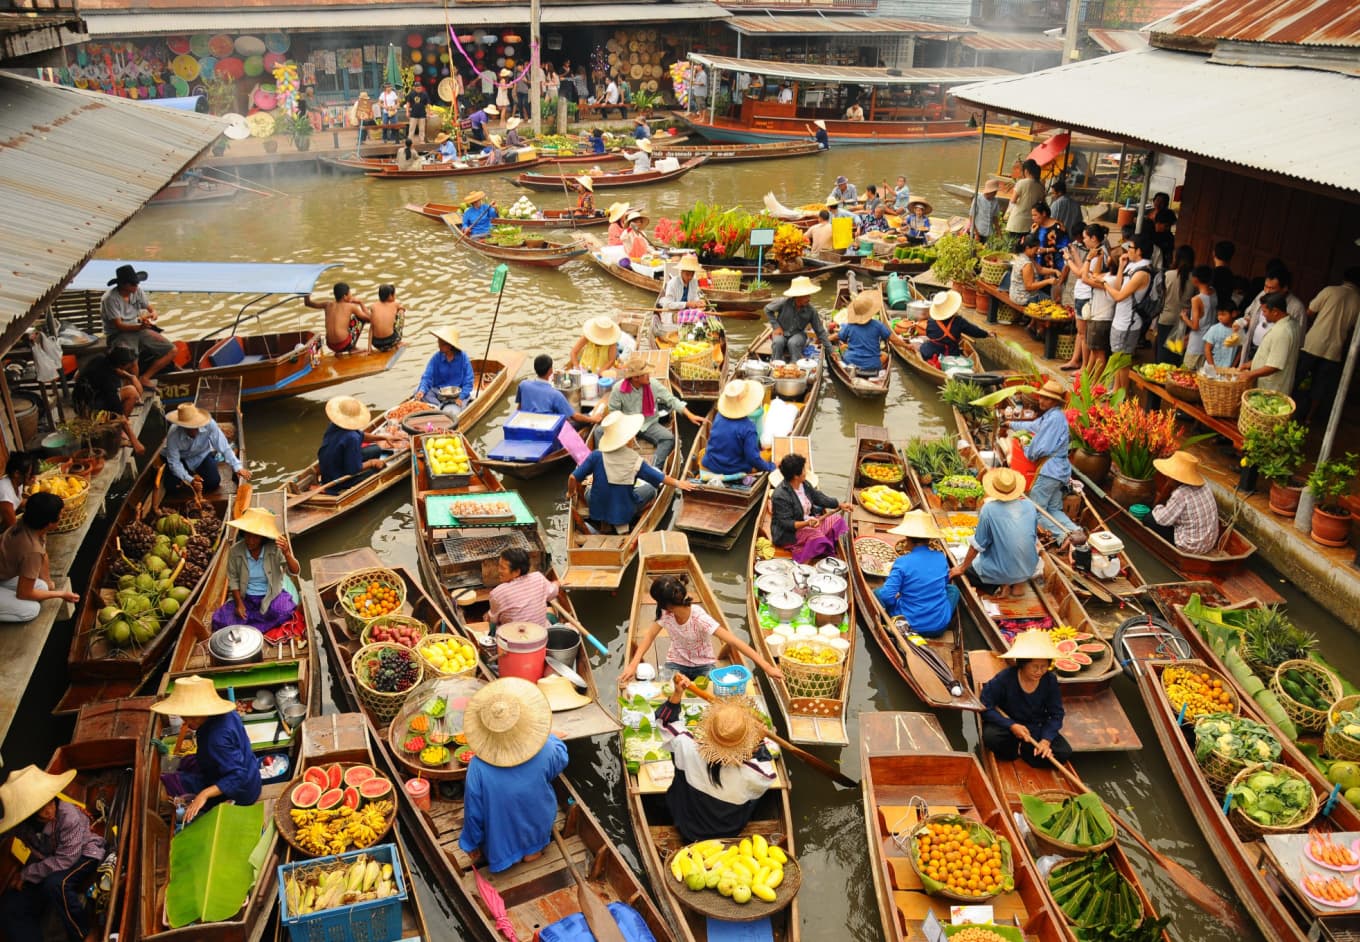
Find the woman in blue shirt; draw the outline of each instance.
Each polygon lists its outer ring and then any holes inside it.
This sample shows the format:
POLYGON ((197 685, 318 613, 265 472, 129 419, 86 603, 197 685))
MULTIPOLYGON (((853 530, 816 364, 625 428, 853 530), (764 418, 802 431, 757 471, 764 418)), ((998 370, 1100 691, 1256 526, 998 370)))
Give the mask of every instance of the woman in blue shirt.
POLYGON ((889 616, 905 618, 912 632, 929 638, 939 637, 948 628, 960 596, 959 590, 949 582, 949 564, 940 546, 941 532, 928 512, 919 510, 906 513, 900 524, 887 532, 903 538, 898 545, 899 555, 883 585, 874 594, 889 616))
POLYGON ((891 328, 882 320, 883 300, 881 290, 875 289, 861 291, 850 304, 846 312, 847 323, 837 329, 837 338, 842 346, 842 361, 863 373, 871 372, 876 374, 888 367, 888 354, 882 345, 891 337, 891 328))
POLYGON ((701 460, 701 471, 709 477, 744 477, 756 471, 768 472, 774 470, 774 465, 762 457, 759 437, 755 424, 750 417, 764 402, 764 390, 760 384, 745 380, 732 380, 726 384, 718 400, 705 451, 701 460))
POLYGON ((475 239, 483 239, 490 234, 493 221, 499 217, 498 211, 494 205, 484 203, 485 193, 479 190, 468 194, 465 201, 466 208, 463 212, 461 229, 463 233, 475 239))
POLYGON ((693 490, 693 485, 673 478, 644 460, 632 445, 645 420, 641 414, 626 414, 616 411, 608 414, 601 423, 598 447, 572 474, 568 482, 569 494, 578 494, 586 479, 592 480, 585 492, 589 520, 598 526, 611 528, 618 532, 627 532, 643 507, 653 500, 663 485, 671 485, 685 491, 693 490))
POLYGON ((249 806, 259 800, 262 786, 260 769, 241 718, 232 702, 217 695, 212 679, 193 675, 177 679, 169 696, 150 707, 156 713, 181 717, 186 728, 195 733, 196 751, 183 759, 177 772, 161 774, 162 782, 171 798, 190 798, 185 814, 186 825, 205 810, 225 801, 249 806))
POLYGON ((318 474, 321 484, 346 480, 326 490, 327 494, 337 494, 355 486, 385 465, 385 454, 389 454, 396 443, 386 436, 374 435, 366 438, 364 431, 371 421, 371 414, 364 404, 352 396, 336 396, 327 402, 325 409, 329 423, 317 454, 318 474))
POLYGON ((435 404, 446 414, 455 420, 467 406, 473 395, 474 374, 470 359, 459 346, 460 338, 459 331, 452 327, 437 327, 431 331, 438 340, 438 350, 427 364, 412 398, 435 404))
POLYGON ((986 593, 1022 595, 1025 585, 1038 568, 1037 528, 1038 514, 1034 504, 1025 498, 1024 477, 1011 468, 997 468, 988 472, 981 481, 987 498, 978 517, 978 523, 963 561, 950 570, 950 578, 965 576, 986 593))
POLYGON ((293 554, 289 541, 278 528, 274 514, 261 508, 251 507, 228 525, 240 531, 241 537, 229 550, 227 564, 227 599, 212 616, 213 631, 232 625, 245 624, 267 632, 288 622, 296 610, 296 600, 285 575, 297 576, 300 572, 300 565, 293 554))
POLYGON ((958 314, 962 304, 961 295, 954 290, 936 293, 931 301, 931 307, 926 327, 926 342, 920 346, 918 353, 924 361, 937 363, 940 356, 962 356, 962 338, 966 336, 980 339, 992 336, 992 332, 973 324, 958 314))
POLYGON ((1071 746, 1060 733, 1065 714, 1058 679, 1050 668, 1058 653, 1046 630, 1029 630, 1019 634, 1003 657, 1014 662, 984 685, 979 697, 984 708, 982 735, 983 745, 1001 760, 1022 759, 1031 766, 1046 767, 1050 758, 1065 763, 1072 755, 1071 746))

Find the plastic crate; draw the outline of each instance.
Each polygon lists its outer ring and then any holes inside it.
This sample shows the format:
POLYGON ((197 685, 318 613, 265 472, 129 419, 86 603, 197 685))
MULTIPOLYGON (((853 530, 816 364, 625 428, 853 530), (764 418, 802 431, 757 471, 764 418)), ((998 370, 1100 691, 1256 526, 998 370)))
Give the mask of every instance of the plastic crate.
POLYGON ((291 942, 394 942, 402 938, 402 906, 408 894, 395 844, 389 843, 338 855, 279 865, 277 869, 277 888, 281 921, 288 930, 291 942), (288 873, 334 862, 348 862, 365 855, 392 866, 396 894, 380 900, 371 900, 300 916, 288 913, 285 884, 288 873))
POLYGON ((423 456, 426 466, 430 488, 436 490, 463 488, 471 482, 471 472, 463 474, 437 475, 433 470, 433 465, 430 459, 428 447, 431 438, 448 437, 457 437, 462 438, 465 449, 467 449, 467 441, 458 433, 453 431, 433 436, 422 441, 423 456))

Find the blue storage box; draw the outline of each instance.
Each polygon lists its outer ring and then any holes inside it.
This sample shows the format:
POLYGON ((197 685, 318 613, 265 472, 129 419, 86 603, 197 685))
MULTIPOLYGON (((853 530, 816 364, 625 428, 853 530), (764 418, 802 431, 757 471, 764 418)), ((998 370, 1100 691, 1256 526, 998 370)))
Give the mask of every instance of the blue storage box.
POLYGON ((291 942, 396 942, 402 938, 402 905, 408 894, 395 844, 387 843, 338 855, 279 865, 277 869, 277 888, 281 921, 288 930, 291 942), (380 900, 371 900, 300 916, 288 912, 285 888, 286 878, 290 873, 336 862, 348 863, 364 855, 392 866, 396 894, 380 900))
POLYGON ((516 411, 504 422, 504 436, 508 440, 555 443, 567 417, 556 414, 541 414, 516 411))

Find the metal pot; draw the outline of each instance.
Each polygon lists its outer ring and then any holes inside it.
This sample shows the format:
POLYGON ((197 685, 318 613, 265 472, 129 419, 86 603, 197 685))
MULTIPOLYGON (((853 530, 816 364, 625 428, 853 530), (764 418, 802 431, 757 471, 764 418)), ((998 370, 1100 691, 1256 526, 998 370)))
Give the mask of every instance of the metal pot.
POLYGON ((755 584, 757 589, 765 595, 775 595, 794 592, 795 581, 791 574, 785 573, 771 573, 757 577, 755 584))
POLYGON ((742 362, 742 375, 747 379, 768 376, 772 368, 770 362, 757 359, 750 359, 742 362))
POLYGON ((928 318, 931 310, 931 306, 930 302, 922 300, 913 300, 907 304, 906 311, 909 319, 918 320, 924 320, 928 318))
POLYGON ((307 710, 306 706, 300 703, 294 703, 282 708, 280 712, 280 720, 290 731, 296 729, 299 724, 304 720, 307 714, 307 710))
POLYGON ((816 564, 815 568, 818 573, 825 573, 845 578, 848 574, 849 568, 846 562, 836 557, 825 557, 816 564))
POLYGON ((794 398, 802 395, 807 391, 808 381, 806 373, 796 377, 784 377, 775 379, 775 393, 782 398, 794 398))
POLYGON ((761 576, 771 574, 789 574, 796 565, 790 558, 774 558, 766 560, 761 560, 756 563, 754 568, 757 575, 761 576))
POLYGON ((802 609, 803 601, 801 596, 789 592, 772 594, 766 597, 765 602, 778 622, 792 622, 802 609))
POLYGON ((831 595, 817 595, 808 600, 808 606, 813 615, 817 626, 830 625, 838 625, 848 610, 848 603, 845 598, 831 595))
POLYGON ((845 598, 848 584, 846 579, 840 576, 829 573, 819 573, 808 579, 808 588, 811 595, 816 596, 829 596, 845 598))
POLYGON ((290 705, 295 704, 300 702, 300 692, 296 685, 289 684, 277 689, 274 695, 277 707, 281 710, 290 705))
POLYGON ((801 369, 811 378, 816 372, 819 366, 819 360, 805 357, 796 361, 796 366, 801 369))
POLYGON ((229 666, 261 662, 264 641, 262 632, 250 625, 233 625, 214 632, 208 643, 209 653, 215 665, 229 666))
POLYGON ((266 712, 275 708, 276 702, 274 694, 270 691, 266 689, 258 690, 251 702, 251 709, 255 712, 266 712))

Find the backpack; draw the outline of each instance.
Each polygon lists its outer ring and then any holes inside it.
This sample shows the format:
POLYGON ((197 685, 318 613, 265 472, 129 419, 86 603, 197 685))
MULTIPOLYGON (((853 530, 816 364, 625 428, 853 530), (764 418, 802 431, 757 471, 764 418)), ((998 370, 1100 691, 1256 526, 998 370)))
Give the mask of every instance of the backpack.
POLYGON ((1144 330, 1160 315, 1165 288, 1164 273, 1153 268, 1149 262, 1148 268, 1139 270, 1146 271, 1149 277, 1148 287, 1143 290, 1141 297, 1135 292, 1132 312, 1139 331, 1144 330))

